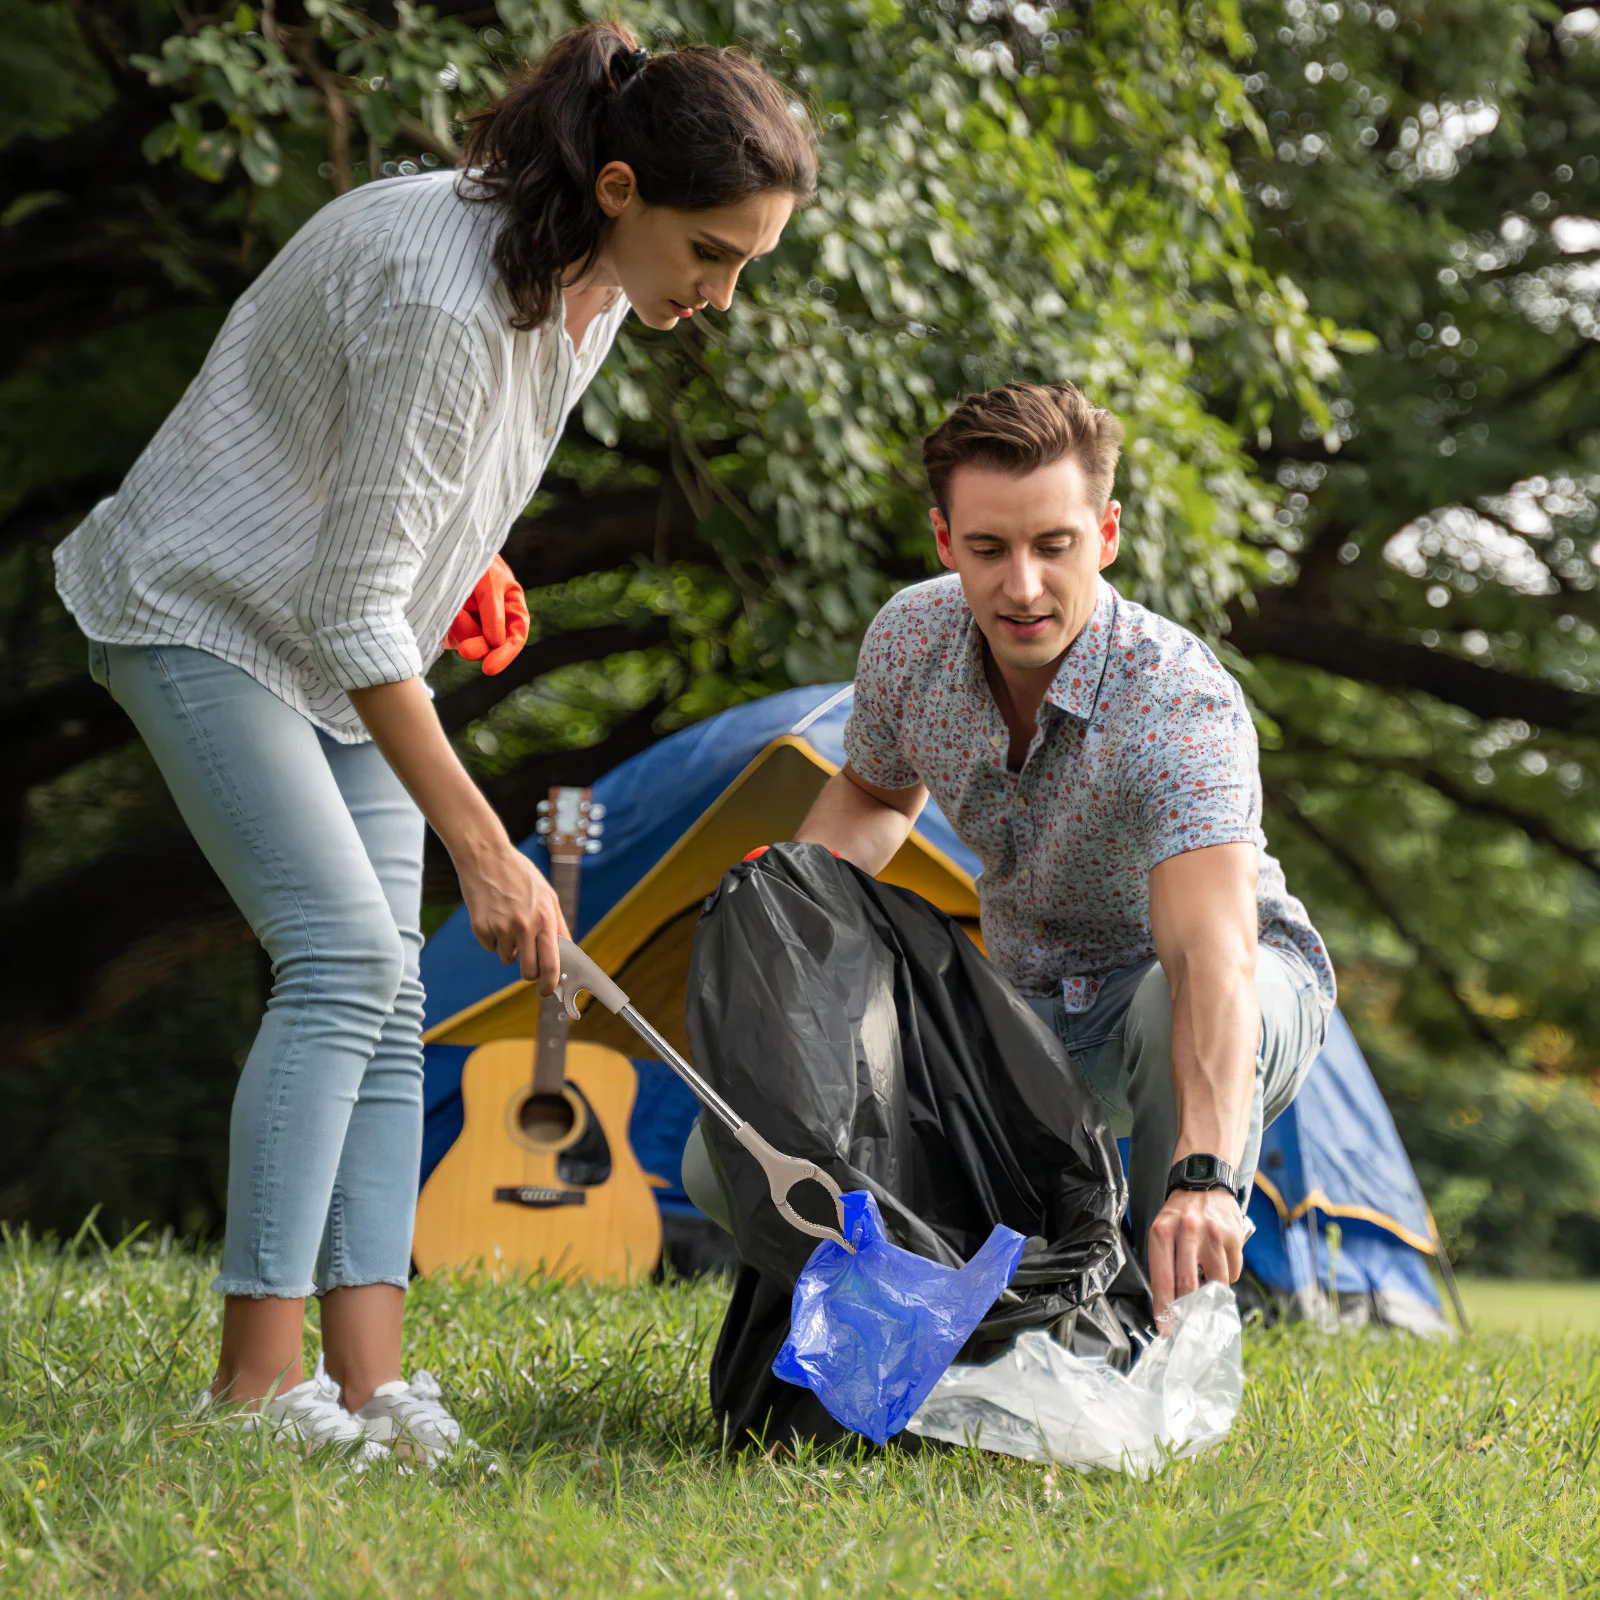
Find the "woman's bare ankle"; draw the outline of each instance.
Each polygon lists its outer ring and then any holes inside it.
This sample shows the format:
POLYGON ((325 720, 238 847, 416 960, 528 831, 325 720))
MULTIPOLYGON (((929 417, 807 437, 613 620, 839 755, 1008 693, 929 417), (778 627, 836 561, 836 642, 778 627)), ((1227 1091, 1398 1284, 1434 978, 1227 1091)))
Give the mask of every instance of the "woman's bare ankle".
POLYGON ((302 1348, 305 1303, 302 1299, 228 1296, 225 1303, 220 1353, 210 1391, 214 1400, 235 1403, 259 1402, 270 1395, 282 1393, 303 1381, 302 1348))
POLYGON ((353 1412, 369 1402, 378 1386, 400 1377, 404 1292, 393 1285, 378 1284, 335 1288, 321 1298, 320 1311, 325 1363, 330 1377, 339 1385, 345 1407, 353 1412))
POLYGON ((304 1382, 303 1366, 298 1360, 288 1366, 276 1371, 236 1367, 227 1370, 220 1364, 208 1390, 214 1402, 251 1405, 282 1394, 304 1382))

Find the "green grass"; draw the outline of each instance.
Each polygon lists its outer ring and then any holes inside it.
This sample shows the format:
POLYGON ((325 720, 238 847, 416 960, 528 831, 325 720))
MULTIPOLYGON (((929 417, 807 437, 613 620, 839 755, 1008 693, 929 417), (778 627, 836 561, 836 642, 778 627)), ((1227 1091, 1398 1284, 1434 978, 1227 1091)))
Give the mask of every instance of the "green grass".
POLYGON ((1471 1326, 1486 1333, 1556 1334, 1566 1332, 1600 1337, 1600 1281, 1546 1281, 1489 1279, 1465 1277, 1458 1282, 1471 1326))
POLYGON ((145 1245, 69 1254, 14 1240, 0 1251, 0 1595, 489 1596, 1087 1596, 1546 1596, 1600 1586, 1600 1339, 1480 1337, 1449 1347, 1378 1335, 1324 1337, 1303 1329, 1250 1331, 1244 1412, 1221 1450, 1140 1484, 1109 1474, 1085 1476, 977 1454, 806 1452, 799 1460, 725 1459, 716 1451, 703 1383, 724 1292, 716 1282, 632 1291, 418 1284, 410 1311, 410 1359, 435 1371, 485 1449, 474 1462, 426 1477, 384 1467, 360 1478, 334 1462, 304 1461, 183 1411, 207 1376, 219 1315, 207 1257, 145 1245))

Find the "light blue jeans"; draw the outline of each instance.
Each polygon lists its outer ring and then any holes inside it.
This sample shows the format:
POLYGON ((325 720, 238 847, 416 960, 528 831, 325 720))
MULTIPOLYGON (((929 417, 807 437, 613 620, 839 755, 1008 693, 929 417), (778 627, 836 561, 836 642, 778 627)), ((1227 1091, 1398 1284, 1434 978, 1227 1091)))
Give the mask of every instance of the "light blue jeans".
POLYGON ((227 1217, 222 1269, 212 1288, 233 1296, 298 1298, 340 1287, 408 1283, 422 1132, 422 987, 418 976, 424 819, 374 744, 341 745, 237 667, 198 649, 90 644, 90 672, 127 712, 152 753, 187 826, 273 961, 273 992, 239 1081, 232 1109, 227 1217))
MULTIPOLYGON (((1168 979, 1157 958, 1109 974, 1086 1012, 1067 1012, 1059 995, 1029 1002, 1055 1032, 1101 1104, 1113 1133, 1130 1139, 1128 1174, 1133 1233, 1143 1260, 1149 1227, 1163 1206, 1176 1143, 1177 1119, 1171 1070, 1172 1004, 1168 979)), ((1292 1102, 1323 1044, 1327 1022, 1311 970, 1299 957, 1262 943, 1257 950, 1256 986, 1262 1022, 1255 1064, 1255 1084, 1249 1134, 1237 1174, 1239 1186, 1247 1191, 1253 1186, 1264 1129, 1292 1102)))

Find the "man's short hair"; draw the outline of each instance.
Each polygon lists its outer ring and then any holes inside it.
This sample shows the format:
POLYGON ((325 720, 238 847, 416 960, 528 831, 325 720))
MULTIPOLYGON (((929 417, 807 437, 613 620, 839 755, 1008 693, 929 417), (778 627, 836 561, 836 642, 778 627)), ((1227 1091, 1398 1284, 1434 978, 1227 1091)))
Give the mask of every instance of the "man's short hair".
POLYGON ((1049 384, 1013 383, 962 399, 946 421, 923 440, 923 460, 936 506, 947 515, 949 482, 956 469, 969 464, 993 468, 1019 476, 1068 458, 1077 461, 1084 475, 1091 500, 1101 511, 1109 503, 1123 436, 1123 425, 1107 410, 1096 407, 1070 383, 1049 384))

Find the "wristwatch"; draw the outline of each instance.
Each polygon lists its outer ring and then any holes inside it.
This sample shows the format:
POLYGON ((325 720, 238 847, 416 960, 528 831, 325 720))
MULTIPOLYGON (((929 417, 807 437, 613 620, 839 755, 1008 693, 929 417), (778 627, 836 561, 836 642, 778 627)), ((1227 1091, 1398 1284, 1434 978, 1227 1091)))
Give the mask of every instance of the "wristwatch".
POLYGON ((1169 1196, 1176 1189, 1203 1191, 1214 1189, 1227 1189, 1243 1209, 1244 1197, 1236 1181, 1236 1175, 1232 1166, 1213 1154, 1193 1153, 1174 1164, 1169 1173, 1166 1192, 1169 1196))

